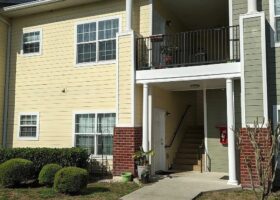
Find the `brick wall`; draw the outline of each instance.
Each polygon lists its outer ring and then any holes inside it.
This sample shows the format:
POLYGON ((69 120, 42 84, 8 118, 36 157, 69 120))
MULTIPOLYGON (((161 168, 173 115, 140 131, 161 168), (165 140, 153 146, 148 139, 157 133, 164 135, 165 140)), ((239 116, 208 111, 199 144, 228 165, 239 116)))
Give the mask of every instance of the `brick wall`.
MULTIPOLYGON (((254 150, 247 133, 247 129, 245 128, 241 130, 241 134, 240 134, 242 141, 240 145, 242 149, 240 153, 240 174, 241 180, 240 180, 242 187, 246 188, 251 187, 251 181, 248 169, 245 158, 247 158, 249 165, 251 165, 253 181, 256 187, 257 186, 259 185, 259 181, 256 169, 255 156, 254 150)), ((271 144, 270 130, 266 129, 260 129, 258 134, 257 135, 257 142, 260 146, 262 150, 263 156, 268 151, 271 144)))
POLYGON ((131 172, 135 175, 135 166, 136 168, 134 161, 132 157, 135 151, 138 151, 140 146, 142 145, 142 128, 138 127, 134 128, 116 127, 114 130, 113 152, 113 175, 116 176, 120 175, 123 172, 131 172))

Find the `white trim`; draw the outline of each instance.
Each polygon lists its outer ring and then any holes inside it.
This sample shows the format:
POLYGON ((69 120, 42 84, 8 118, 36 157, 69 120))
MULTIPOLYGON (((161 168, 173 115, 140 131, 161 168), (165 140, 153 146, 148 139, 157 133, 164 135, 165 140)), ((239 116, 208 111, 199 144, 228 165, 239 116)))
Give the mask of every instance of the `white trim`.
MULTIPOLYGON (((80 134, 85 135, 92 135, 96 136, 101 135, 101 134, 97 132, 97 118, 98 114, 115 114, 116 118, 116 122, 117 121, 117 117, 116 110, 86 110, 88 111, 82 110, 84 111, 73 111, 72 114, 72 147, 76 147, 75 136, 80 134), (95 133, 79 133, 77 135, 75 131, 76 115, 80 115, 78 114, 94 114, 95 116, 95 133)), ((97 140, 96 138, 98 137, 95 137, 94 146, 94 154, 90 155, 92 156, 96 158, 98 158, 102 156, 97 154, 98 149, 97 140)), ((113 155, 102 155, 105 156, 109 159, 112 159, 113 157, 113 155)), ((114 133, 106 133, 103 135, 114 135, 114 133)))
POLYGON ((205 153, 205 167, 204 165, 205 169, 205 172, 209 172, 208 165, 208 127, 207 110, 207 92, 206 88, 203 88, 203 99, 204 115, 204 137, 205 153))
POLYGON ((135 120, 136 108, 136 96, 135 92, 136 80, 136 65, 135 60, 136 56, 135 47, 135 35, 133 31, 131 34, 131 68, 131 116, 131 123, 133 127, 135 124, 136 118, 135 120))
POLYGON ((262 66, 263 78, 263 107, 265 122, 264 120, 265 125, 268 125, 269 121, 268 116, 268 98, 267 74, 267 65, 266 40, 266 33, 265 14, 263 11, 261 14, 261 34, 262 34, 261 38, 262 48, 261 46, 262 52, 262 66))
POLYGON ((146 70, 136 71, 136 82, 141 84, 146 83, 171 82, 176 81, 183 81, 198 80, 226 78, 239 78, 241 75, 241 63, 226 63, 224 64, 206 65, 187 67, 176 68, 162 69, 146 70))
POLYGON ((18 116, 18 132, 17 137, 18 135, 18 140, 23 141, 39 141, 40 127, 40 113, 38 112, 20 112, 18 116), (22 116, 24 115, 36 115, 37 119, 36 128, 36 137, 24 137, 20 136, 21 119, 21 115, 22 116))
POLYGON ((241 17, 239 18, 240 30, 240 49, 241 67, 241 109, 242 127, 246 127, 246 111, 245 94, 245 75, 244 64, 245 66, 244 57, 245 59, 244 52, 244 25, 243 18, 241 17))
POLYGON ((241 96, 242 100, 241 104, 242 116, 242 127, 246 127, 247 126, 246 119, 246 114, 245 83, 245 72, 244 67, 245 69, 244 56, 244 19, 259 17, 261 18, 261 37, 262 63, 263 93, 263 112, 265 121, 264 124, 267 125, 268 123, 268 107, 267 78, 267 71, 266 50, 266 42, 265 21, 265 13, 263 12, 259 12, 257 13, 241 15, 240 18, 240 37, 241 57, 241 75, 242 73, 241 80, 241 96))
POLYGON ((74 67, 80 68, 83 67, 90 67, 94 66, 103 65, 116 64, 117 62, 117 49, 116 52, 116 59, 109 60, 103 61, 99 61, 99 54, 98 41, 99 43, 98 34, 98 26, 99 22, 104 21, 118 19, 119 27, 119 31, 116 35, 116 39, 115 37, 116 43, 116 50, 117 48, 117 37, 118 33, 122 32, 122 18, 120 15, 116 15, 116 16, 105 17, 97 19, 82 20, 75 23, 74 24, 74 61, 73 63, 74 67), (95 40, 96 46, 96 61, 94 62, 78 63, 77 46, 77 29, 78 25, 86 24, 88 23, 96 23, 96 42, 95 40))
POLYGON ((13 11, 29 8, 43 5, 52 4, 57 2, 61 2, 66 0, 41 0, 39 1, 35 1, 24 3, 23 3, 16 5, 4 7, 2 12, 0 12, 0 13, 4 12, 13 11))
MULTIPOLYGON (((233 25, 233 3, 232 1, 234 0, 228 0, 228 4, 229 8, 228 7, 229 13, 229 26, 232 27, 233 25)), ((234 43, 230 42, 230 59, 234 58, 233 57, 233 44, 234 43)), ((233 37, 233 28, 230 28, 230 33, 229 31, 230 37, 231 40, 233 37)))
POLYGON ((41 28, 24 28, 23 31, 21 39, 21 48, 20 52, 21 56, 26 57, 38 56, 42 55, 43 37, 43 29, 41 28), (28 33, 32 33, 33 32, 39 32, 40 34, 40 39, 39 44, 40 42, 39 52, 33 53, 24 53, 23 47, 24 45, 24 37, 23 39, 24 34, 28 33))
POLYGON ((153 19, 154 5, 154 1, 153 0, 149 0, 150 6, 150 17, 149 15, 150 19, 150 23, 148 24, 150 24, 149 31, 150 32, 149 35, 153 35, 153 19))
POLYGON ((120 126, 119 125, 119 106, 120 108, 119 103, 119 40, 120 36, 118 32, 116 36, 117 37, 116 44, 116 59, 117 63, 116 68, 116 127, 120 126))

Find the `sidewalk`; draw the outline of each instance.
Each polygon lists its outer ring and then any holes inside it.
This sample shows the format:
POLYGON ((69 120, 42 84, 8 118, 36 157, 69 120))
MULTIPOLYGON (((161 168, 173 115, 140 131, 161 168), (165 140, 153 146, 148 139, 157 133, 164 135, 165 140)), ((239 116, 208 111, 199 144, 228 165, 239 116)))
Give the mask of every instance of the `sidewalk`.
POLYGON ((223 173, 209 173, 187 172, 182 173, 173 174, 158 181, 150 185, 145 186, 142 188, 128 195, 121 198, 121 200, 176 200, 190 200, 194 198, 202 192, 235 188, 240 188, 237 186, 227 185, 227 180, 220 179, 226 175, 223 173))

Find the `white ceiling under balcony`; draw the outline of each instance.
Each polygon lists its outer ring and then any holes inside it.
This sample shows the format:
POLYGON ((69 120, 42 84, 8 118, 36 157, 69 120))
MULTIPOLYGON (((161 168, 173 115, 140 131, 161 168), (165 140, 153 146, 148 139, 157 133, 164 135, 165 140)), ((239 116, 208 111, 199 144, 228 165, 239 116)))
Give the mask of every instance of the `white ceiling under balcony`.
POLYGON ((192 29, 210 27, 215 27, 224 26, 228 25, 228 0, 160 0, 161 3, 174 15, 186 26, 186 29, 192 29))

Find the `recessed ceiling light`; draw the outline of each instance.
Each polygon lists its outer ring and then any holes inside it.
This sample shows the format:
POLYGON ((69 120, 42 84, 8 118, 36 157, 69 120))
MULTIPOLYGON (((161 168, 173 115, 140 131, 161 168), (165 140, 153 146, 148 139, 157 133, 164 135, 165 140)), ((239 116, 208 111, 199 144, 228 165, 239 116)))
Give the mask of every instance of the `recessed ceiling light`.
POLYGON ((200 85, 198 84, 191 84, 190 87, 194 89, 200 88, 200 85))

